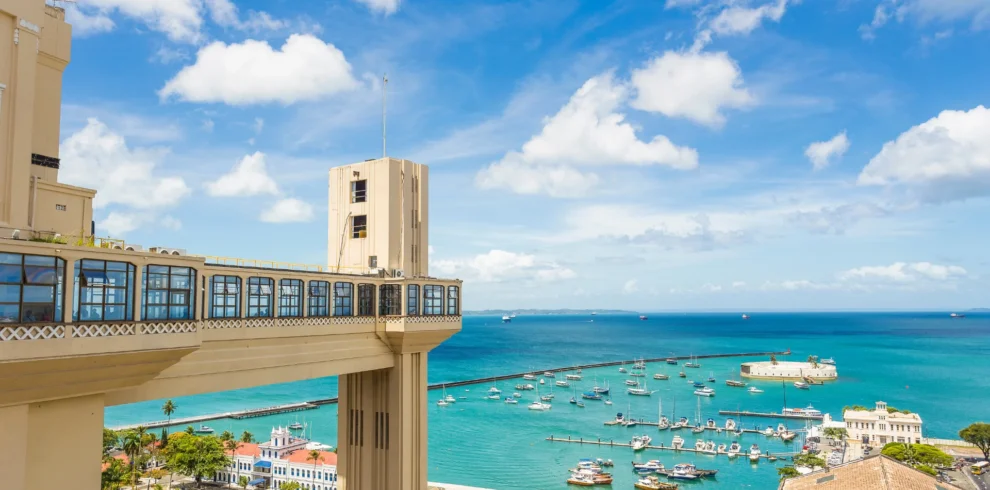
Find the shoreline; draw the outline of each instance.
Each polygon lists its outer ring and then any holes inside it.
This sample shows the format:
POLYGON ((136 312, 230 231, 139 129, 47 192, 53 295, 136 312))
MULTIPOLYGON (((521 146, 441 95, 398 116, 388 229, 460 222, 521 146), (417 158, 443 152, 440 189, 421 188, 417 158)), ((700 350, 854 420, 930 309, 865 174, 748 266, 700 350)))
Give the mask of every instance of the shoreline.
MULTIPOLYGON (((766 356, 772 355, 783 356, 790 355, 790 350, 785 351, 710 354, 689 356, 674 356, 655 358, 611 361, 605 362, 544 369, 539 369, 518 373, 442 383, 429 384, 427 390, 437 390, 446 387, 457 387, 520 378, 527 374, 541 375, 545 372, 562 372, 630 364, 640 361, 649 362, 664 362, 668 359, 682 360, 766 356)), ((328 398, 284 404, 271 407, 257 408, 187 417, 179 419, 174 419, 170 422, 162 420, 142 423, 122 425, 108 428, 112 430, 126 430, 142 427, 153 429, 230 418, 238 419, 247 417, 273 415, 293 411, 313 409, 323 405, 337 404, 338 397, 328 398)))

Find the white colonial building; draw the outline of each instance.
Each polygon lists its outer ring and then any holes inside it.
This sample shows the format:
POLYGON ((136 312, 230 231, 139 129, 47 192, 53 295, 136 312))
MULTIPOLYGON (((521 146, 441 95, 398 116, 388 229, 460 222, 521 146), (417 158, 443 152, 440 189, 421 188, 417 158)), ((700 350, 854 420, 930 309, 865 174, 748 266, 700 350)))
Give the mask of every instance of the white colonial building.
POLYGON ((291 481, 298 482, 305 490, 337 490, 337 453, 320 450, 320 457, 315 461, 310 457, 311 445, 309 440, 293 436, 287 428, 272 428, 270 440, 261 444, 249 443, 242 443, 232 455, 233 464, 215 475, 215 481, 236 484, 240 476, 247 476, 250 480, 250 485, 256 488, 278 489, 285 483, 291 481))
POLYGON ((843 420, 850 438, 861 440, 863 443, 878 446, 893 442, 922 443, 922 421, 919 415, 914 413, 889 412, 886 402, 877 401, 874 410, 844 410, 843 415, 843 420))

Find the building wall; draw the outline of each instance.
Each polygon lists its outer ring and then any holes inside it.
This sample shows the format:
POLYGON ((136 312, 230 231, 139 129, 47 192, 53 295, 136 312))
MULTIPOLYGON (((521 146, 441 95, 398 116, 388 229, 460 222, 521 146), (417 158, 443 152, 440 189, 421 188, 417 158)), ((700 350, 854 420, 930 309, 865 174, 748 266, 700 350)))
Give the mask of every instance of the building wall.
POLYGON ((776 366, 767 360, 766 362, 761 362, 743 363, 740 372, 741 376, 751 378, 782 379, 800 379, 804 376, 807 376, 818 379, 833 379, 837 378, 837 372, 835 366, 827 365, 820 365, 815 369, 810 363, 796 362, 779 362, 776 366))
POLYGON ((96 192, 91 190, 39 179, 35 183, 37 187, 35 203, 36 208, 31 211, 35 226, 35 231, 41 233, 57 233, 65 237, 68 243, 76 243, 79 239, 91 235, 92 211, 92 202, 96 192))

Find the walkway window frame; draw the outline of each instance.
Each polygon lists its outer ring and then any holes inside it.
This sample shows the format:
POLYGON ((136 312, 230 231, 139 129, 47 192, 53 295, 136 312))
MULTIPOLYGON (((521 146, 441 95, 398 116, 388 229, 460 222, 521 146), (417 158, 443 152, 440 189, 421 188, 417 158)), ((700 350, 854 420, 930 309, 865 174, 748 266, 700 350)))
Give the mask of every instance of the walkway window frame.
POLYGON ((246 318, 269 318, 273 317, 274 309, 274 290, 275 284, 273 279, 269 277, 260 277, 257 276, 248 278, 246 318))
POLYGON ((278 299, 279 307, 279 317, 303 317, 303 292, 304 282, 299 279, 284 278, 279 280, 279 295, 278 299))
POLYGON ((136 266, 128 262, 99 260, 95 259, 83 259, 78 262, 78 273, 75 278, 76 299, 74 303, 73 320, 80 322, 96 322, 133 321, 133 303, 136 266))
POLYGON ((393 284, 382 284, 379 288, 379 316, 398 316, 402 314, 402 288, 401 284, 395 283, 393 284))
POLYGON ((60 257, 0 252, 0 320, 13 323, 63 323, 64 302, 63 288, 65 283, 66 261, 60 257), (48 295, 52 295, 50 301, 38 301, 48 295))
POLYGON ((354 288, 352 283, 348 282, 335 282, 333 291, 334 311, 333 316, 353 316, 353 300, 354 288))
POLYGON ((308 285, 309 289, 308 308, 308 317, 328 317, 331 313, 330 304, 331 286, 330 282, 326 281, 311 280, 308 285))
POLYGON ((423 285, 423 299, 424 297, 423 312, 423 316, 439 316, 443 315, 444 307, 444 287, 441 285, 423 285))
POLYGON ((446 314, 449 315, 455 316, 459 314, 459 298, 460 300, 459 291, 459 286, 447 286, 446 314))
POLYGON ((361 316, 363 317, 375 315, 375 284, 358 284, 357 291, 358 308, 356 316, 361 316))
POLYGON ((143 267, 142 301, 142 320, 190 320, 194 318, 195 304, 195 286, 197 282, 197 271, 191 267, 148 264, 143 267), (165 298, 152 298, 152 292, 163 292, 165 298))
POLYGON ((211 286, 210 293, 211 300, 210 305, 210 318, 242 318, 241 303, 241 292, 242 280, 239 276, 219 275, 213 275, 210 282, 211 286))
POLYGON ((407 316, 420 316, 419 303, 420 286, 417 284, 407 284, 407 291, 406 300, 407 298, 406 313, 407 316))

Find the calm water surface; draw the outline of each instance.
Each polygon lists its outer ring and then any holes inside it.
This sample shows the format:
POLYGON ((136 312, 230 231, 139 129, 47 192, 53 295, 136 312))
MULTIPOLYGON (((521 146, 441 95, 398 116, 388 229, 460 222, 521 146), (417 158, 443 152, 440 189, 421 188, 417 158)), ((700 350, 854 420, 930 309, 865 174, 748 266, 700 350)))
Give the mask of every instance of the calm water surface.
MULTIPOLYGON (((627 378, 614 367, 584 371, 584 381, 571 383, 579 390, 607 380, 613 388, 613 407, 588 400, 584 409, 566 403, 571 394, 558 387, 553 410, 533 413, 525 406, 536 394, 528 391, 518 406, 482 399, 489 384, 451 389, 450 394, 465 398, 446 408, 434 405, 441 392, 430 392, 429 479, 501 489, 566 488, 567 469, 582 457, 612 458, 616 463, 614 488, 631 488, 635 479, 629 461, 659 459, 667 466, 683 461, 719 470, 717 479, 681 486, 693 488, 776 488, 776 463, 751 464, 744 459, 650 451, 633 454, 630 449, 546 442, 548 435, 628 442, 633 435, 648 433, 657 444, 669 445, 674 433, 647 427, 619 428, 602 425, 619 411, 656 421, 660 401, 665 415, 712 418, 723 424, 719 409, 780 411, 786 395, 788 406, 813 406, 838 417, 844 405, 871 405, 879 399, 922 415, 926 436, 952 438, 969 422, 988 419, 990 402, 990 314, 974 314, 956 321, 941 313, 849 313, 755 314, 745 322, 736 314, 652 314, 647 322, 627 315, 567 316, 519 316, 510 324, 501 324, 498 317, 465 317, 463 331, 430 354, 429 375, 431 384, 509 373, 640 357, 782 350, 792 349, 790 360, 803 360, 812 354, 836 359, 840 380, 808 390, 783 389, 780 382, 753 382, 766 391, 758 395, 724 385, 724 380, 738 371, 739 363, 750 359, 703 359, 701 369, 687 369, 689 380, 716 376, 716 397, 698 400, 689 384, 675 375, 681 368, 660 363, 648 365, 647 373, 663 372, 672 376, 668 382, 645 378, 650 390, 659 390, 651 397, 627 396, 621 382, 627 378)), ((176 417, 228 411, 336 396, 336 378, 320 379, 174 399, 179 408, 176 417)), ((272 426, 306 420, 314 439, 335 446, 337 408, 333 405, 296 414, 241 420, 216 420, 209 424, 217 430, 250 431, 265 439, 272 426)), ((111 426, 161 419, 161 400, 107 408, 106 425, 111 426)), ((755 442, 764 450, 789 452, 793 446, 752 434, 741 437, 744 448, 755 442)), ((771 419, 742 419, 745 428, 777 422, 771 419)), ((705 438, 730 444, 730 437, 705 433, 705 438)), ((679 433, 692 447, 696 437, 687 430, 679 433)), ((508 395, 514 381, 499 384, 508 395)))

